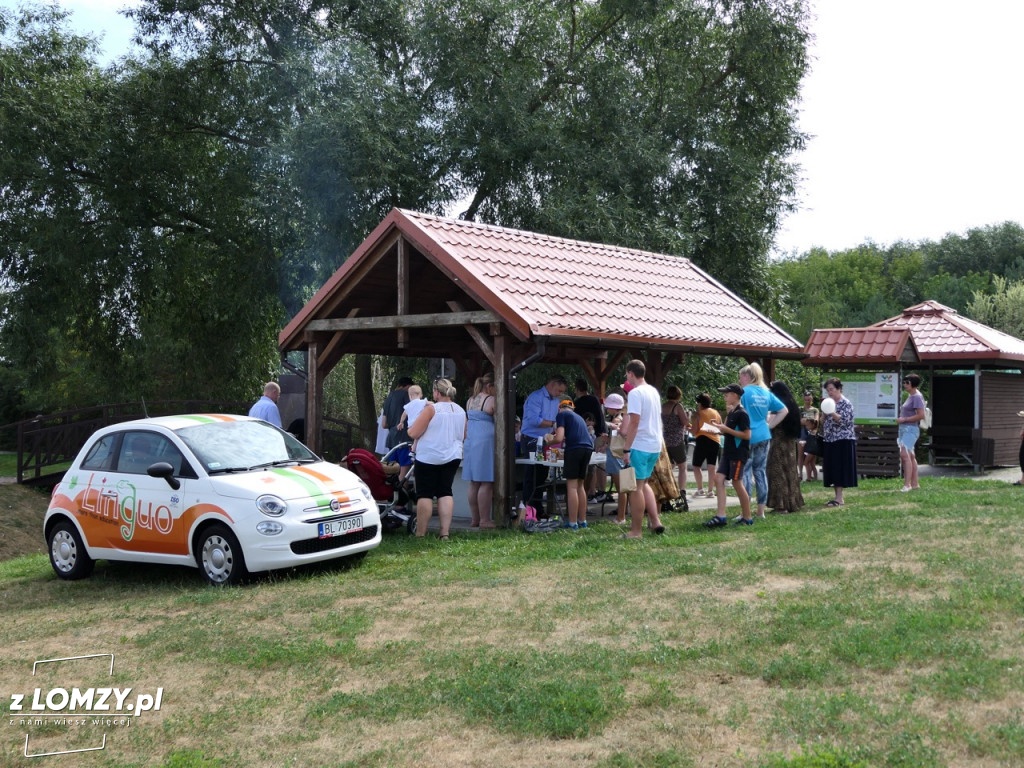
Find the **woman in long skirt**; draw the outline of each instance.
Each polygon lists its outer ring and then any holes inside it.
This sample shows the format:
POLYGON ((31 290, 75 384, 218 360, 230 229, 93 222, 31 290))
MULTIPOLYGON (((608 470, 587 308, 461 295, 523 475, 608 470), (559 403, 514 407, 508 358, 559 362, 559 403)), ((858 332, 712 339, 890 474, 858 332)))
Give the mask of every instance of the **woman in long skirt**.
POLYGON ((834 488, 834 498, 826 503, 827 507, 840 507, 844 505, 844 488, 857 487, 856 438, 854 423, 854 413, 852 403, 842 395, 842 381, 837 378, 829 378, 825 384, 826 393, 833 404, 827 413, 825 400, 822 405, 823 436, 825 450, 822 472, 824 486, 834 488))
POLYGON ((800 485, 799 460, 800 412, 790 389, 783 381, 774 381, 770 386, 771 390, 787 408, 787 415, 772 429, 771 447, 767 463, 768 491, 767 506, 779 513, 796 512, 805 505, 800 485))

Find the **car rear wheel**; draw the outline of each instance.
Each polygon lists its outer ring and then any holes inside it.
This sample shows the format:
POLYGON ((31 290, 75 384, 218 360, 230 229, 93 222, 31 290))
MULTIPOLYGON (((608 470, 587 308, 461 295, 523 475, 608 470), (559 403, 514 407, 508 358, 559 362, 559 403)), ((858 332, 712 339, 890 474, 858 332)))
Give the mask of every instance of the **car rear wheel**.
POLYGON ((237 539, 229 529, 221 525, 213 525, 203 531, 198 539, 196 551, 196 560, 201 571, 209 583, 217 586, 238 584, 247 574, 243 553, 237 539))
POLYGON ((88 554, 77 530, 71 522, 63 521, 55 524, 48 534, 48 546, 51 564, 57 576, 67 580, 76 580, 88 577, 92 573, 95 562, 88 554))

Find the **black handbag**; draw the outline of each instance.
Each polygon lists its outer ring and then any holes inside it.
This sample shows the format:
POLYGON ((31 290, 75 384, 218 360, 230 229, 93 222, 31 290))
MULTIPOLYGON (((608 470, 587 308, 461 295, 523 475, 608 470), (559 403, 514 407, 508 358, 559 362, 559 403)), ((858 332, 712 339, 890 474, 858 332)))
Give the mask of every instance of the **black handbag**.
POLYGON ((824 452, 824 443, 821 437, 815 434, 808 434, 805 441, 804 449, 804 453, 813 455, 822 456, 824 452))

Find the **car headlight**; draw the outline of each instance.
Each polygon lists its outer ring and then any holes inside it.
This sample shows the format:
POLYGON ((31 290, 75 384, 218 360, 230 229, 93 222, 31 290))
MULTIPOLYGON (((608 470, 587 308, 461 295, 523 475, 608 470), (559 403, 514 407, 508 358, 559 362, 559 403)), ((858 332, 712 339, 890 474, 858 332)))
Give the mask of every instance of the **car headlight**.
POLYGON ((279 534, 285 529, 281 523, 274 521, 262 521, 256 525, 256 529, 259 533, 270 536, 279 534))
POLYGON ((276 496, 267 494, 259 497, 256 501, 257 508, 264 514, 271 517, 279 517, 285 514, 288 508, 285 501, 276 496))
POLYGON ((359 484, 359 488, 365 499, 369 505, 374 506, 375 502, 372 493, 366 483, 360 480, 359 484))

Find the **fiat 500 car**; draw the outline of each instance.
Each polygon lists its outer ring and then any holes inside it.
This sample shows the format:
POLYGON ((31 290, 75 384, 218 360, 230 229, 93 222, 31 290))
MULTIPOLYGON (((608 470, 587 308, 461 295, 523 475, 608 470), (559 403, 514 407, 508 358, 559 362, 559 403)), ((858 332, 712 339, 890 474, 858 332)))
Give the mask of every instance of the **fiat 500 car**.
POLYGON ((96 559, 196 566, 211 584, 236 584, 245 574, 359 555, 377 546, 382 539, 378 510, 367 485, 348 470, 320 459, 291 435, 263 421, 240 416, 199 414, 146 419, 105 427, 91 436, 53 493, 44 521, 44 533, 52 567, 60 579, 81 579, 91 574, 96 559))

